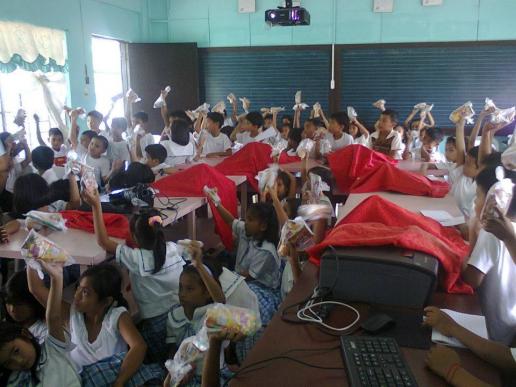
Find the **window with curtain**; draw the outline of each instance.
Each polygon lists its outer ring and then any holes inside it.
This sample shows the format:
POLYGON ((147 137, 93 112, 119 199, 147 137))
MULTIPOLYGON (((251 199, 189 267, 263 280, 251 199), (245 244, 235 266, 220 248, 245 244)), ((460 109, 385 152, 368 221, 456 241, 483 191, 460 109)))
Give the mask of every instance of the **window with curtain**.
POLYGON ((2 130, 13 132, 18 130, 18 125, 14 124, 14 119, 19 109, 25 110, 27 117, 25 124, 29 146, 32 148, 38 145, 33 117, 35 113, 40 115, 42 134, 46 140, 49 127, 59 127, 67 135, 66 127, 63 110, 67 92, 67 79, 66 74, 68 70, 65 31, 9 21, 0 21, 0 123, 2 130))

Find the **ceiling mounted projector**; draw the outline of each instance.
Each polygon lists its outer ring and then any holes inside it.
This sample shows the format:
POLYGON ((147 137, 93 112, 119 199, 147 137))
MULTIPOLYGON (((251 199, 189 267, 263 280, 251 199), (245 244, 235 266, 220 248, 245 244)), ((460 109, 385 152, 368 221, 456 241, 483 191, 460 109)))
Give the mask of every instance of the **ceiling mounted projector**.
POLYGON ((265 21, 271 25, 289 26, 304 25, 310 25, 310 14, 305 8, 292 6, 292 0, 286 0, 286 7, 279 7, 276 9, 270 9, 265 11, 265 21))

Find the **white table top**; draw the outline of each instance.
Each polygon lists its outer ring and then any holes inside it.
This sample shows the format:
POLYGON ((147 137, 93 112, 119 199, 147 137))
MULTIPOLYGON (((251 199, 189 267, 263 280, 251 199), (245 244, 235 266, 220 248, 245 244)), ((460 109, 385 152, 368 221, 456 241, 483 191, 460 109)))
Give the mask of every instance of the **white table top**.
POLYGON ((403 208, 416 213, 420 213, 420 210, 440 210, 447 211, 452 217, 457 217, 462 215, 453 196, 449 194, 443 198, 435 198, 423 196, 418 196, 406 195, 398 193, 382 192, 376 192, 372 193, 350 194, 347 199, 344 205, 339 207, 338 212, 338 221, 339 221, 348 214, 365 199, 373 195, 377 195, 392 202, 397 205, 403 208))
MULTIPOLYGON (((106 252, 97 244, 95 235, 81 230, 73 229, 68 229, 66 232, 54 231, 39 232, 67 251, 75 259, 78 264, 85 265, 94 265, 106 260, 106 252)), ((22 228, 16 233, 9 236, 9 243, 5 244, 0 244, 0 257, 7 258, 22 259, 20 250, 29 232, 22 228)), ((122 239, 111 238, 122 244, 125 243, 122 239)))
POLYGON ((162 213, 166 216, 163 220, 163 227, 173 223, 174 221, 183 217, 194 211, 207 203, 206 197, 162 197, 160 198, 155 198, 154 207, 158 209, 161 209, 162 213), (171 210, 165 208, 169 207, 173 207, 175 203, 176 205, 174 210, 170 209, 171 210))
POLYGON ((212 158, 202 158, 197 161, 189 163, 175 165, 175 168, 179 170, 184 170, 189 168, 192 166, 200 164, 205 164, 209 165, 213 167, 217 165, 227 158, 228 157, 214 157, 212 158))

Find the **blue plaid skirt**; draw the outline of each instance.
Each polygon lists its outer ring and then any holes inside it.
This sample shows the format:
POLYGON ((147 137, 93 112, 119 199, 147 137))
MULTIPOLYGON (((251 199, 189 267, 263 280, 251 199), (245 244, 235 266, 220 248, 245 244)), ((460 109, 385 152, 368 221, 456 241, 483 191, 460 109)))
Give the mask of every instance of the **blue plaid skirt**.
POLYGON ((142 320, 138 325, 139 330, 148 347, 145 362, 148 363, 156 363, 163 365, 168 358, 166 339, 166 329, 168 312, 152 318, 142 320))
MULTIPOLYGON (((121 365, 125 357, 126 352, 117 354, 93 364, 84 367, 81 373, 82 387, 107 387, 112 386, 118 376, 121 365)), ((142 364, 138 370, 125 385, 127 387, 136 387, 144 385, 154 385, 161 386, 166 374, 158 364, 142 364)))

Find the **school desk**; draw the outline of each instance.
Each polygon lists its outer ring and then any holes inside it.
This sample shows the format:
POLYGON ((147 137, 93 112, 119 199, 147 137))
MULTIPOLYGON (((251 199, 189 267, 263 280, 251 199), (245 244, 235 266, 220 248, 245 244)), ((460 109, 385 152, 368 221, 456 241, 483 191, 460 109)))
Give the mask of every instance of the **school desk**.
POLYGON ((206 204, 207 202, 205 197, 156 197, 154 200, 154 207, 161 210, 163 214, 163 227, 164 227, 173 223, 179 219, 186 216, 187 220, 188 237, 194 241, 196 238, 196 210, 206 204))
MULTIPOLYGON (((77 264, 84 265, 93 265, 98 264, 106 259, 106 252, 97 244, 95 234, 75 229, 69 229, 65 231, 43 231, 40 233, 67 251, 75 260, 77 264)), ((6 244, 0 244, 0 257, 7 258, 22 259, 21 252, 21 247, 29 232, 22 228, 17 232, 9 236, 9 242, 6 244)), ((120 243, 125 243, 122 239, 111 238, 120 243)))
MULTIPOLYGON (((242 365, 244 367, 266 359, 284 354, 314 365, 339 368, 335 370, 322 370, 299 364, 289 360, 277 360, 257 365, 252 372, 245 373, 230 382, 231 387, 278 386, 287 387, 314 386, 327 387, 348 386, 345 366, 340 350, 339 338, 322 332, 315 325, 299 324, 291 324, 283 321, 280 317, 284 307, 302 301, 312 294, 314 287, 318 281, 318 267, 309 263, 305 267, 301 276, 267 327, 262 337, 250 352, 242 365)), ((426 350, 408 348, 402 347, 402 352, 420 387, 430 386, 434 387, 447 386, 446 382, 425 367, 426 350)), ((500 379, 497 371, 491 366, 477 357, 467 350, 457 350, 464 368, 483 380, 496 386, 500 386, 500 379)), ((480 314, 480 309, 477 298, 473 296, 455 295, 438 293, 433 296, 432 304, 441 307, 445 307, 465 313, 480 314)), ((329 313, 330 322, 335 325, 347 325, 355 316, 348 310, 337 308, 329 313)), ((358 309, 365 315, 368 308, 364 305, 358 309)))

